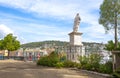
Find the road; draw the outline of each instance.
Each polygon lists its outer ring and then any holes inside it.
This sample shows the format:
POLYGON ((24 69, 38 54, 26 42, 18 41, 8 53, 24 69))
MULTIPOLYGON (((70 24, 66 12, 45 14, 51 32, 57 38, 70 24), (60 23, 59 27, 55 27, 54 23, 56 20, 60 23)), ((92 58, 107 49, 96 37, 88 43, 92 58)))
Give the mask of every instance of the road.
POLYGON ((94 75, 86 73, 82 73, 84 72, 68 69, 62 69, 64 68, 60 69, 45 67, 39 66, 38 67, 35 63, 31 62, 14 61, 9 61, 9 60, 7 61, 0 61, 0 78, 104 78, 102 77, 98 77, 94 75))

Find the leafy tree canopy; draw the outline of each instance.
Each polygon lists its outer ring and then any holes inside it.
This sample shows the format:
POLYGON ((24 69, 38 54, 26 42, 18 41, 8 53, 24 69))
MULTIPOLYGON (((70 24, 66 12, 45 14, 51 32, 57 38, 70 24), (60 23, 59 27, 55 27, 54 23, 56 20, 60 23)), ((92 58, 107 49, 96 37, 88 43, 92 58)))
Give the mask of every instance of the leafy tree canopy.
POLYGON ((12 51, 16 50, 20 48, 20 42, 15 38, 18 38, 12 35, 14 34, 7 34, 9 35, 5 36, 3 40, 0 40, 0 49, 7 49, 8 51, 12 51))
MULTIPOLYGON (((119 21, 117 20, 120 19, 120 0, 104 0, 103 4, 100 6, 100 16, 99 23, 103 25, 107 31, 108 30, 113 29, 115 25, 115 20, 119 21)), ((117 24, 119 24, 118 22, 117 24)))
POLYGON ((112 40, 108 41, 109 42, 105 45, 105 49, 109 51, 112 51, 114 48, 114 44, 112 40))
POLYGON ((105 49, 109 51, 118 50, 120 50, 120 42, 118 42, 118 47, 116 49, 114 45, 115 43, 111 40, 109 41, 108 42, 105 46, 105 49))
POLYGON ((107 32, 112 29, 114 29, 114 32, 115 36, 114 34, 115 40, 115 48, 117 48, 118 42, 118 33, 120 30, 120 22, 119 24, 120 18, 120 0, 104 0, 103 3, 102 5, 101 3, 100 10, 100 14, 99 23, 103 25, 106 31, 107 32))

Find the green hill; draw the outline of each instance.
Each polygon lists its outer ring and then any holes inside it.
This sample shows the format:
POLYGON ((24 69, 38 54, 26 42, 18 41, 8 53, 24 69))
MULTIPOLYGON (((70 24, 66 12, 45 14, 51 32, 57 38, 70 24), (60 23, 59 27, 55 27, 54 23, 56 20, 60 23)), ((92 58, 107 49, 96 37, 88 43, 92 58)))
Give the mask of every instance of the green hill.
POLYGON ((23 44, 22 43, 21 48, 30 48, 43 47, 49 47, 60 46, 64 46, 68 45, 68 42, 62 41, 43 41, 41 42, 34 42, 23 44))
MULTIPOLYGON (((30 48, 43 47, 50 47, 61 46, 65 46, 69 45, 69 43, 64 41, 57 41, 51 40, 53 41, 44 41, 38 42, 34 42, 23 44, 22 43, 21 48, 30 48)), ((84 46, 95 47, 95 46, 98 47, 102 45, 101 43, 89 42, 83 42, 83 44, 84 46)))

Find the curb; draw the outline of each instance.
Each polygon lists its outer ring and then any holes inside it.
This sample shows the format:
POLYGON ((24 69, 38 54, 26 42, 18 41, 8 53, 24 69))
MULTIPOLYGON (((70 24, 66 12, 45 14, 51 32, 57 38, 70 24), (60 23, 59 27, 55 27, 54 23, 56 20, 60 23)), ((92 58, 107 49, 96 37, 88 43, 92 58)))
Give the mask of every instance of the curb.
POLYGON ((113 76, 109 74, 105 74, 97 72, 85 70, 74 68, 70 68, 70 70, 74 70, 79 71, 86 73, 94 74, 95 75, 102 76, 104 78, 113 78, 113 76))
POLYGON ((112 75, 99 73, 97 72, 85 70, 80 70, 80 71, 88 73, 97 75, 107 78, 113 78, 112 75))

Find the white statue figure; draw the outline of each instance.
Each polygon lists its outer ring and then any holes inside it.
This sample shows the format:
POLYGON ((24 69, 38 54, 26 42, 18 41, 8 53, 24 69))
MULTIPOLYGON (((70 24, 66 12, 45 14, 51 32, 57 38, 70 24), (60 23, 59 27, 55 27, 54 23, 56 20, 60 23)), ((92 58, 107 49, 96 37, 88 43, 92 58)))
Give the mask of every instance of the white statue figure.
POLYGON ((81 20, 78 12, 77 15, 75 17, 74 21, 73 32, 77 32, 79 27, 80 21, 81 20))

